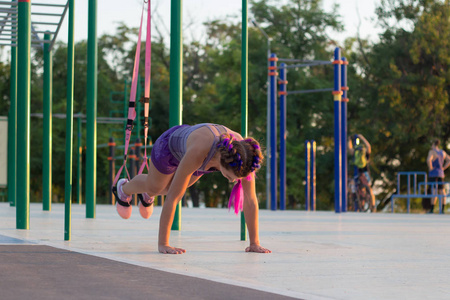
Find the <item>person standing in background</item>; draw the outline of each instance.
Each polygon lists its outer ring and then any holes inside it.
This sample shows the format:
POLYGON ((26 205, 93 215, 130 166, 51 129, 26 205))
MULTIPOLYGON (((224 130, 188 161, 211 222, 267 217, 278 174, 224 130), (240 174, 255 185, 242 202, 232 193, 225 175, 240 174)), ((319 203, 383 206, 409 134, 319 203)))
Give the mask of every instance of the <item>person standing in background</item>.
MULTIPOLYGON (((428 151, 427 164, 429 173, 428 174, 428 183, 436 183, 428 187, 428 194, 436 194, 435 191, 433 193, 432 190, 437 188, 439 195, 445 195, 446 193, 443 182, 445 177, 444 171, 450 166, 450 159, 448 155, 444 150, 440 149, 440 141, 437 139, 435 139, 432 144, 432 148, 428 151)), ((433 213, 437 197, 430 198, 431 203, 431 207, 428 213, 433 213)), ((444 214, 444 209, 446 197, 441 197, 443 198, 442 207, 442 211, 444 214)))

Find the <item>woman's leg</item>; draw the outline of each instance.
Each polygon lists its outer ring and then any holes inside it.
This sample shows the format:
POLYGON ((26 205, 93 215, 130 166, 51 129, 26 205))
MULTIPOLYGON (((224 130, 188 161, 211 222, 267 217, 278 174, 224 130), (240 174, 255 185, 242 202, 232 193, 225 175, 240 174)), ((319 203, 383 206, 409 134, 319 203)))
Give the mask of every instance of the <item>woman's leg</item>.
POLYGON ((166 190, 173 178, 174 174, 164 174, 158 171, 151 161, 149 163, 149 170, 148 174, 141 174, 135 177, 127 183, 123 185, 123 192, 128 195, 136 194, 145 192, 151 197, 163 194, 162 191, 166 190))
MULTIPOLYGON (((141 193, 145 192, 151 197, 159 195, 166 195, 172 181, 174 174, 164 174, 158 171, 150 160, 149 167, 149 174, 141 174, 136 176, 129 182, 123 185, 122 189, 125 194, 129 195, 141 193)), ((188 185, 189 187, 199 180, 202 175, 198 176, 192 176, 188 185)))

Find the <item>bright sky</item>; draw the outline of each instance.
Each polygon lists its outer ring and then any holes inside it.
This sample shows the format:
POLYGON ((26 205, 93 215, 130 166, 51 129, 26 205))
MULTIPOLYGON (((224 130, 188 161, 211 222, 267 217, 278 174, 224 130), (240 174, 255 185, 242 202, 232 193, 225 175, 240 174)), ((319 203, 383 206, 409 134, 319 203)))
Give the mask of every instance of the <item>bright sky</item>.
MULTIPOLYGON (((340 4, 339 13, 342 15, 345 26, 345 31, 336 36, 337 41, 341 41, 349 36, 355 36, 359 22, 358 13, 359 11, 361 25, 360 32, 362 38, 369 38, 375 40, 377 35, 374 29, 374 22, 370 19, 374 17, 375 5, 379 3, 379 0, 330 0, 323 0, 323 6, 326 12, 330 12, 334 2, 340 4)), ((202 33, 195 28, 200 28, 204 21, 225 17, 229 15, 240 15, 242 4, 242 0, 227 0, 225 6, 223 0, 183 0, 183 19, 184 33, 193 35, 198 39, 202 33), (188 24, 192 24, 189 28, 185 28, 188 24)), ((130 27, 138 27, 140 14, 142 6, 142 0, 98 0, 98 4, 97 31, 99 36, 105 33, 114 33, 118 22, 123 22, 130 27)), ((87 39, 87 26, 88 0, 82 1, 75 1, 75 41, 87 39)), ((170 0, 152 0, 152 11, 159 14, 153 17, 163 19, 166 25, 166 29, 162 28, 160 29, 170 31, 170 0)), ((58 40, 67 41, 67 16, 58 36, 58 40)))

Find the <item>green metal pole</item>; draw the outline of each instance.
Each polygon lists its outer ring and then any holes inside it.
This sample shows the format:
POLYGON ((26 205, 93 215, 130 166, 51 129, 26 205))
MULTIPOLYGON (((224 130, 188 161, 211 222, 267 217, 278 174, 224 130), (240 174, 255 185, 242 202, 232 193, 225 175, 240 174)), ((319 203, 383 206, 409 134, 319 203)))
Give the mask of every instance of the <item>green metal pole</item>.
MULTIPOLYGON (((170 54, 170 101, 169 122, 169 126, 172 127, 177 125, 181 125, 182 121, 182 60, 183 62, 182 52, 182 0, 171 0, 171 31, 170 54)), ((181 230, 181 200, 177 206, 171 230, 181 230)))
POLYGON ((30 115, 30 58, 31 36, 31 7, 30 0, 20 0, 18 4, 18 60, 17 112, 17 178, 16 225, 18 229, 29 229, 30 179, 30 155, 29 151, 30 147, 30 129, 29 125, 30 115))
POLYGON ((68 42, 67 65, 67 85, 66 94, 67 100, 66 123, 66 145, 65 149, 66 153, 65 160, 65 224, 64 237, 65 241, 69 241, 71 238, 71 214, 72 192, 72 170, 73 148, 73 98, 74 76, 74 0, 69 0, 69 8, 68 12, 69 16, 68 21, 68 42))
POLYGON ((86 218, 95 218, 96 214, 96 202, 97 152, 97 58, 98 54, 97 45, 97 0, 89 0, 88 25, 88 44, 87 67, 87 84, 86 135, 86 193, 85 197, 86 201, 86 218))
POLYGON ((77 119, 77 203, 81 205, 82 203, 82 126, 81 113, 80 111, 80 115, 77 119))
MULTIPOLYGON (((17 45, 11 47, 10 80, 10 105, 8 121, 8 160, 7 169, 8 175, 7 179, 8 195, 8 201, 12 207, 16 206, 16 192, 17 184, 16 180, 17 162, 17 45)), ((16 26, 12 23, 12 31, 16 30, 16 26)), ((16 3, 16 0, 11 1, 16 3)))
MULTIPOLYGON (((43 211, 51 211, 52 185, 52 52, 48 50, 50 45, 47 42, 44 46, 44 67, 43 90, 43 211)), ((43 37, 47 41, 51 40, 51 35, 47 32, 43 37)))
MULTIPOLYGON (((241 57, 241 135, 245 138, 248 134, 248 15, 247 0, 242 0, 242 34, 241 57)), ((245 241, 247 238, 247 229, 244 214, 245 213, 241 212, 241 241, 245 241)))

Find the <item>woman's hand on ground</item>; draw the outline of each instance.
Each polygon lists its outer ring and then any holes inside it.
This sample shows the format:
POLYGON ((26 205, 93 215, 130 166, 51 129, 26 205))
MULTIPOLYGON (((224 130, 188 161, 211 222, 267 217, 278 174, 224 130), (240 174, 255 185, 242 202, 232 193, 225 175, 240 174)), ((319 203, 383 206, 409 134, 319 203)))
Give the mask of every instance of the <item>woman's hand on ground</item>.
POLYGON ((272 253, 272 251, 259 245, 255 244, 252 244, 244 250, 247 252, 265 253, 272 253))
POLYGON ((175 247, 159 245, 158 248, 159 252, 165 254, 181 254, 186 252, 186 250, 181 248, 175 248, 175 247))

